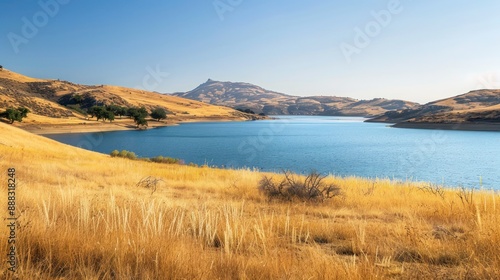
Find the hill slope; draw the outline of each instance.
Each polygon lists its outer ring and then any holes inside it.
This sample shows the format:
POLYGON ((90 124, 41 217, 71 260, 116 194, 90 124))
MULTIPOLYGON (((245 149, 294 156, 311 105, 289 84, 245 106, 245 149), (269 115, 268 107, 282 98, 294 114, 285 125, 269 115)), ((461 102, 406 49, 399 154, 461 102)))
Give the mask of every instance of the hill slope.
POLYGON ((419 127, 454 128, 486 130, 498 130, 500 125, 500 90, 476 90, 461 95, 428 103, 415 109, 391 111, 368 121, 379 122, 396 123, 395 127, 419 127))
POLYGON ((95 86, 81 85, 65 81, 35 79, 4 69, 0 73, 0 110, 4 110, 9 107, 26 106, 32 113, 27 120, 28 123, 45 124, 80 123, 86 120, 86 116, 82 114, 80 109, 86 109, 94 105, 117 105, 130 107, 135 106, 143 106, 150 110, 160 106, 170 112, 169 119, 173 121, 179 121, 205 119, 219 119, 238 120, 253 119, 253 116, 225 107, 217 106, 173 96, 122 87, 102 85, 95 86), (75 97, 79 98, 82 102, 74 103, 75 97), (73 105, 71 109, 66 105, 73 105))
POLYGON ((257 113, 263 113, 269 115, 275 115, 280 114, 289 115, 337 115, 360 116, 373 116, 381 114, 389 110, 409 109, 417 107, 417 103, 399 100, 376 99, 370 100, 358 100, 346 97, 324 96, 298 97, 267 90, 253 84, 237 82, 223 82, 210 80, 191 91, 187 92, 174 93, 173 95, 214 104, 235 108, 250 109, 257 113))

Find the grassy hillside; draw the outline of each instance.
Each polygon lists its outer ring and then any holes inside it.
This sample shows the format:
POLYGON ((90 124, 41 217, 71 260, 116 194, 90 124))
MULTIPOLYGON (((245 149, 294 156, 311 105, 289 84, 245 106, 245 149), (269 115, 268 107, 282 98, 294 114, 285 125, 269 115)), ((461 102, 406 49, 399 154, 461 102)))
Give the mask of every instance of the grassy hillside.
MULTIPOLYGON (((269 201, 257 189, 262 173, 245 170, 226 170, 151 163, 111 157, 67 146, 4 124, 0 122, 0 181, 7 182, 7 168, 16 168, 18 216, 17 241, 20 266, 17 273, 20 279, 498 279, 500 275, 500 209, 495 205, 500 195, 485 191, 445 190, 426 184, 397 183, 384 180, 369 181, 357 178, 326 178, 342 188, 343 195, 323 203, 269 201), (161 180, 156 191, 136 184, 148 175, 161 180)), ((2 279, 9 279, 6 262, 2 262, 0 273, 2 279)), ((0 255, 7 256, 7 241, 1 238, 0 255)), ((0 228, 0 236, 8 236, 8 227, 0 228)), ((7 183, 1 183, 0 191, 7 195, 7 183)))
MULTIPOLYGON (((100 125, 99 122, 88 120, 86 116, 74 108, 86 109, 94 105, 117 105, 129 107, 136 106, 145 106, 149 111, 160 106, 170 112, 168 116, 171 122, 184 121, 192 121, 208 119, 215 120, 247 120, 255 117, 226 107, 212 105, 200 102, 167 95, 122 87, 102 85, 94 86, 80 85, 65 81, 33 79, 11 71, 4 69, 0 73, 0 111, 10 107, 25 106, 32 112, 21 126, 52 125, 100 125), (83 101, 77 104, 71 104, 71 99, 78 95, 83 101), (65 105, 76 105, 71 108, 65 105)), ((132 120, 117 120, 117 124, 122 126, 133 125, 132 120)))
POLYGON ((347 97, 325 96, 315 96, 305 97, 293 96, 264 89, 253 84, 237 82, 223 82, 210 80, 202 84, 192 91, 179 93, 174 93, 174 95, 213 104, 226 106, 234 108, 250 109, 257 113, 263 113, 269 115, 318 115, 373 116, 381 114, 389 110, 411 109, 417 107, 417 103, 399 100, 389 100, 380 98, 371 100, 359 100, 347 97))
POLYGON ((464 94, 449 98, 428 103, 415 109, 411 109, 395 111, 391 111, 369 121, 397 123, 396 127, 417 127, 422 126, 429 127, 461 129, 460 128, 484 130, 500 130, 500 90, 476 90, 464 94))

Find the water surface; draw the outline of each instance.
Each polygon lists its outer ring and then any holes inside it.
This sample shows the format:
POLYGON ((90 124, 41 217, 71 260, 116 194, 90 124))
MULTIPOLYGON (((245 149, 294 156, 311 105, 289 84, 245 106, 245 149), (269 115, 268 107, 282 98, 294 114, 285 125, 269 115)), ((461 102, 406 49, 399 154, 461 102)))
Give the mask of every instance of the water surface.
POLYGON ((268 171, 278 171, 284 169, 300 173, 316 170, 326 174, 407 180, 424 181, 452 186, 479 187, 500 189, 500 132, 454 131, 391 128, 384 124, 363 122, 364 118, 342 117, 326 117, 282 116, 275 120, 244 122, 191 123, 143 131, 124 131, 97 133, 46 135, 51 138, 64 143, 107 154, 116 149, 133 151, 141 157, 168 156, 182 159, 186 162, 229 167, 254 167, 268 171))

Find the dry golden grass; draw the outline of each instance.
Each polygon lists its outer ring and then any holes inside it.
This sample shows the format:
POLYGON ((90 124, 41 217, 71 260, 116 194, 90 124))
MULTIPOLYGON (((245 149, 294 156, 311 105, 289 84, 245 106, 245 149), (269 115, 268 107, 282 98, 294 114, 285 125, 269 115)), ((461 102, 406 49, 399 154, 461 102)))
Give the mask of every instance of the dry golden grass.
POLYGON ((14 80, 20 82, 42 82, 47 80, 33 78, 14 72, 8 70, 4 68, 4 69, 0 71, 0 78, 2 78, 14 80))
POLYGON ((485 111, 498 110, 500 105, 498 101, 500 97, 500 90, 491 89, 486 89, 484 90, 477 90, 469 92, 468 93, 432 102, 433 105, 446 106, 453 108, 453 111, 462 113, 467 112, 480 112, 485 111), (467 99, 467 102, 466 102, 462 99, 467 99))
MULTIPOLYGON (((263 174, 249 170, 226 170, 157 164, 111 157, 70 147, 0 123, 0 182, 7 182, 7 168, 16 167, 18 180, 17 203, 19 208, 18 243, 19 264, 18 275, 20 279, 500 279, 500 212, 496 205, 500 200, 498 194, 485 191, 474 192, 470 198, 465 191, 451 190, 437 191, 425 184, 410 184, 379 180, 373 181, 356 178, 326 178, 342 187, 344 194, 323 204, 270 202, 257 191, 258 182, 263 174), (162 179, 156 191, 135 185, 147 175, 162 179)), ((1 261, 0 274, 5 280, 10 277, 6 262, 1 261)), ((6 256, 6 239, 1 238, 0 255, 6 256)), ((5 225, 0 231, 0 236, 8 236, 5 225)), ((6 183, 1 183, 0 191, 6 195, 6 183)))

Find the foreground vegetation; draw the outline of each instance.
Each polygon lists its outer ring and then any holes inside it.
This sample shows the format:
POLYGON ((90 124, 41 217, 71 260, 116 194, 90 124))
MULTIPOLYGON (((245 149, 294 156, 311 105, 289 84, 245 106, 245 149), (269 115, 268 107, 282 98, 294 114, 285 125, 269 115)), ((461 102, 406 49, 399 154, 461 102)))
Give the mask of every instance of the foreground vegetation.
MULTIPOLYGON (((17 273, 20 279, 392 279, 500 279, 500 212, 495 205, 500 195, 488 191, 445 190, 436 186, 354 178, 323 178, 324 185, 341 189, 339 195, 320 201, 281 200, 271 199, 257 187, 263 185, 264 177, 272 181, 271 186, 288 181, 284 175, 265 174, 250 170, 225 170, 153 163, 103 155, 73 148, 0 124, 0 139, 0 179, 7 183, 7 168, 16 167, 18 186, 16 198, 20 213, 18 221, 18 243, 19 267, 17 273), (155 182, 155 192, 140 183, 155 182)), ((3 261, 0 271, 1 278, 10 278, 10 273, 3 261)), ((6 256, 7 244, 2 240, 0 254, 6 256)), ((8 236, 6 227, 1 227, 0 236, 8 236)), ((1 184, 1 192, 7 193, 6 184, 1 184)), ((293 182, 304 182, 296 176, 293 182)))
MULTIPOLYGON (((169 164, 185 164, 182 160, 175 158, 159 156, 151 158, 138 158, 136 154, 132 152, 124 150, 121 151, 115 150, 110 153, 110 157, 114 157, 127 158, 131 160, 140 160, 148 162, 162 163, 169 164)), ((189 165, 194 166, 194 163, 189 165)))

